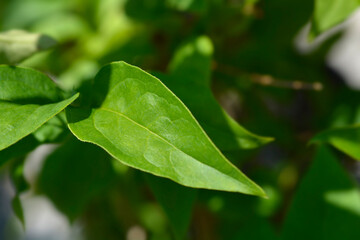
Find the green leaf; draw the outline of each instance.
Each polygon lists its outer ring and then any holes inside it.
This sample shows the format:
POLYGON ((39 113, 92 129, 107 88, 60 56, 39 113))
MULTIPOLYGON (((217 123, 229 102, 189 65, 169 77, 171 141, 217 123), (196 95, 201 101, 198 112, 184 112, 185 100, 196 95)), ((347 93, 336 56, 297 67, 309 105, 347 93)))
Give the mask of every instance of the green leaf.
POLYGON ((50 37, 46 35, 31 33, 21 30, 11 30, 9 31, 0 33, 0 64, 14 64, 18 63, 40 51, 46 50, 56 45, 56 41, 50 37))
POLYGON ((157 200, 163 208, 168 218, 171 227, 174 233, 176 239, 182 240, 185 238, 190 222, 192 214, 192 210, 193 206, 197 193, 196 189, 190 189, 175 183, 167 179, 160 178, 152 175, 147 174, 146 179, 157 200))
POLYGON ((19 219, 24 229, 25 227, 25 220, 23 208, 21 202, 20 197, 17 193, 16 195, 13 199, 11 203, 12 208, 16 217, 19 219))
POLYGON ((321 146, 318 150, 313 163, 308 172, 302 181, 296 193, 288 214, 283 230, 282 239, 301 240, 305 239, 312 240, 325 239, 329 240, 342 239, 356 239, 360 234, 360 193, 354 181, 350 180, 348 175, 330 151, 325 147, 321 146))
POLYGON ((72 138, 63 145, 54 151, 45 161, 39 177, 38 184, 39 190, 50 198, 58 209, 64 213, 72 220, 84 211, 88 203, 95 197, 104 191, 104 190, 111 182, 114 176, 115 176, 110 162, 111 158, 106 152, 94 145, 78 141, 76 138, 72 138))
POLYGON ((352 126, 332 129, 325 131, 317 135, 312 139, 310 143, 326 143, 330 144, 339 150, 357 160, 360 160, 360 126, 356 125, 357 126, 352 126))
POLYGON ((16 67, 0 66, 0 150, 5 149, 36 130, 42 125, 57 114, 77 98, 77 94, 67 99, 63 100, 61 92, 56 86, 54 82, 42 73, 29 69, 16 67))
POLYGON ((225 112, 217 102, 212 94, 210 86, 211 82, 211 63, 213 51, 213 46, 209 37, 201 36, 189 42, 183 46, 176 52, 174 57, 170 64, 169 69, 171 77, 162 76, 164 82, 189 108, 206 132, 214 142, 222 151, 226 151, 240 149, 250 149, 259 147, 273 140, 272 138, 262 137, 252 134, 241 126, 225 112))
POLYGON ((183 185, 190 187, 239 192, 254 195, 265 196, 263 190, 248 178, 224 157, 207 136, 190 112, 180 100, 156 78, 138 68, 122 62, 117 62, 104 67, 95 78, 94 88, 95 92, 93 108, 70 108, 66 111, 70 129, 80 140, 93 143, 102 147, 114 157, 127 165, 158 176, 169 178, 183 185))
POLYGON ((316 36, 326 31, 345 20, 360 6, 360 0, 315 0, 315 5, 313 17, 312 22, 312 27, 311 31, 314 36, 316 36))

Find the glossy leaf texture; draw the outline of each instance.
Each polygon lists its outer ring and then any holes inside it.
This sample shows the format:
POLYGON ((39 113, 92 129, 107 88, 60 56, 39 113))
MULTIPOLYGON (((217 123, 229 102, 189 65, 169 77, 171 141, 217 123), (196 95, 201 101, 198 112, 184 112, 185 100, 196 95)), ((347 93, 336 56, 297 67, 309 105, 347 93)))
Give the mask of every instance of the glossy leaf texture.
POLYGON ((7 148, 33 132, 61 111, 76 99, 78 94, 64 100, 63 94, 57 87, 53 81, 45 75, 34 70, 18 67, 0 66, 0 150, 7 148))
POLYGON ((360 193, 354 181, 349 178, 348 174, 339 163, 338 161, 328 148, 321 146, 318 150, 313 163, 301 183, 296 193, 284 225, 282 239, 287 240, 307 239, 311 240, 326 239, 330 240, 341 239, 356 239, 360 233, 360 193))
POLYGON ((74 137, 65 142, 62 146, 55 150, 45 161, 39 177, 38 183, 39 191, 49 197, 58 209, 64 213, 69 219, 73 220, 83 212, 92 199, 102 193, 111 183, 115 175, 110 161, 111 157, 103 150, 92 144, 84 143, 79 141, 74 137))
POLYGON ((318 134, 311 141, 311 143, 326 143, 330 144, 339 150, 357 160, 360 160, 360 126, 356 125, 356 126, 337 128, 331 129, 318 134))
POLYGON ((211 141, 187 108, 161 81, 138 68, 122 62, 116 62, 104 67, 95 78, 94 87, 94 102, 91 108, 70 108, 66 110, 70 129, 80 140, 93 143, 102 147, 114 157, 127 165, 155 175, 171 179, 176 182, 189 187, 239 192, 254 195, 265 196, 264 191, 227 160, 211 141))
POLYGON ((315 4, 312 22, 311 34, 316 37, 318 35, 326 31, 347 19, 360 5, 360 1, 356 0, 315 0, 315 4))
POLYGON ((188 107, 203 128, 219 149, 223 151, 229 151, 239 149, 250 149, 259 147, 273 140, 272 138, 265 137, 261 137, 251 133, 238 124, 234 119, 225 112, 215 99, 211 91, 211 70, 213 47, 211 40, 205 36, 196 38, 179 48, 169 66, 170 76, 160 76, 163 81, 188 107))
POLYGON ((18 63, 40 51, 46 50, 56 45, 56 41, 50 37, 46 35, 27 32, 22 30, 11 30, 9 31, 0 33, 0 64, 14 64, 18 63))

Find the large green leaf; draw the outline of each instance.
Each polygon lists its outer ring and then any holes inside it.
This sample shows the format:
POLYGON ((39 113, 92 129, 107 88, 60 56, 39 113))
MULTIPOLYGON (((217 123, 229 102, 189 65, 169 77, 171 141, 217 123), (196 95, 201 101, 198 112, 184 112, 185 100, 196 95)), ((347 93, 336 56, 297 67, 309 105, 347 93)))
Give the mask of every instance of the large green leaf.
POLYGON ((357 160, 360 160, 360 126, 356 125, 357 126, 344 127, 340 128, 336 128, 325 131, 315 136, 311 141, 311 143, 327 143, 332 145, 339 150, 347 154, 357 160))
POLYGON ((301 183, 295 196, 283 229, 282 239, 289 240, 305 239, 312 240, 325 239, 329 240, 342 239, 356 239, 360 234, 360 193, 354 181, 350 180, 348 175, 330 151, 322 145, 318 150, 313 163, 311 167, 301 183))
POLYGON ((224 157, 207 136, 190 112, 178 98, 156 78, 138 68, 122 62, 117 62, 104 67, 95 78, 94 87, 94 102, 92 108, 69 108, 67 113, 70 130, 81 140, 94 143, 102 147, 118 160, 130 166, 153 174, 171 179, 183 185, 191 187, 230 191, 256 195, 265 196, 263 190, 248 178, 224 157))
POLYGON ((239 149, 249 149, 258 147, 272 141, 272 138, 260 137, 253 134, 248 131, 241 126, 225 112, 217 102, 212 94, 210 86, 211 65, 213 50, 213 46, 209 38, 204 36, 194 39, 183 46, 176 52, 174 57, 169 66, 170 77, 162 76, 164 82, 189 108, 206 132, 218 147, 224 151, 239 149))
POLYGON ((315 5, 312 23, 312 32, 315 36, 322 33, 340 23, 348 18, 350 14, 352 14, 360 5, 360 0, 315 0, 315 5))
POLYGON ((42 125, 62 110, 77 98, 78 94, 64 100, 61 92, 50 78, 39 72, 29 69, 16 67, 0 66, 0 150, 5 149, 36 130, 42 125))
POLYGON ((46 35, 31 33, 21 30, 11 30, 9 31, 0 33, 0 64, 16 64, 38 52, 52 47, 57 43, 52 38, 46 35))

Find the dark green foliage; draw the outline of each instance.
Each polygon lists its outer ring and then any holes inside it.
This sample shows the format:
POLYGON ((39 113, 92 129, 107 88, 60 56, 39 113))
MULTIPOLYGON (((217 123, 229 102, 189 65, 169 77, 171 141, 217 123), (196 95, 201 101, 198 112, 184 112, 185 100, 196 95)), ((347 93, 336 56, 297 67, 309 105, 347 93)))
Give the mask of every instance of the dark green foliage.
POLYGON ((283 229, 282 239, 340 239, 353 239, 360 235, 360 193, 354 181, 349 179, 349 177, 332 153, 326 147, 320 147, 316 155, 311 167, 302 181, 295 195, 283 229))
MULTIPOLYGON (((327 65, 329 53, 338 40, 349 35, 341 32, 328 37, 321 34, 346 21, 360 4, 357 0, 77 0, 1 0, 0 5, 0 65, 0 81, 0 174, 12 184, 15 193, 10 195, 7 185, 0 182, 0 203, 11 198, 14 215, 27 227, 37 219, 29 214, 27 202, 39 195, 49 199, 58 211, 67 217, 70 225, 81 228, 81 235, 86 239, 208 240, 227 239, 231 240, 356 239, 360 233, 360 196, 358 187, 360 150, 360 115, 359 92, 345 84, 344 78, 327 65), (308 41, 325 37, 314 50, 308 41)), ((14 239, 17 234, 16 222, 3 212, 0 204, 0 238, 14 239)), ((23 239, 34 238, 33 229, 25 229, 23 239)))

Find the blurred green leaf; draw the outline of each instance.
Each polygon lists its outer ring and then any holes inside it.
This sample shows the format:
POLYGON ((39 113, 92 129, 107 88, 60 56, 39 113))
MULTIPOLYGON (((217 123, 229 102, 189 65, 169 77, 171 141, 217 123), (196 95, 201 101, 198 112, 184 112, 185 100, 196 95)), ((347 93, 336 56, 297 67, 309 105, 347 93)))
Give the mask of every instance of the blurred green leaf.
POLYGON ((315 4, 313 17, 312 22, 312 30, 311 28, 312 33, 315 37, 345 20, 360 6, 360 1, 356 0, 315 0, 315 4))
POLYGON ((18 219, 19 219, 25 229, 25 221, 23 209, 21 204, 20 195, 20 194, 30 188, 24 176, 24 164, 25 158, 19 158, 11 164, 10 169, 10 177, 15 189, 15 195, 12 201, 12 207, 15 214, 18 219))
POLYGON ((0 167, 9 160, 22 157, 28 153, 33 150, 40 144, 33 135, 29 135, 11 146, 0 151, 0 167))
POLYGON ((56 86, 54 82, 45 75, 39 72, 29 69, 5 66, 0 66, 0 150, 3 150, 36 130, 42 125, 57 114, 77 98, 78 94, 64 100, 63 99, 61 92, 56 86))
POLYGON ((56 45, 56 41, 50 37, 46 35, 31 33, 21 30, 11 30, 9 31, 0 33, 0 64, 14 64, 18 63, 40 51, 46 50, 56 45))
POLYGON ((213 46, 211 41, 208 37, 202 36, 192 40, 177 50, 169 66, 170 77, 165 76, 161 76, 165 83, 189 108, 206 132, 214 142, 221 150, 226 151, 239 149, 250 149, 259 147, 273 140, 272 138, 262 137, 252 134, 241 126, 224 111, 213 96, 211 90, 211 67, 213 50, 213 46))
POLYGON ((118 62, 106 66, 101 70, 95 79, 94 88, 94 103, 92 109, 80 108, 68 108, 67 115, 70 129, 80 140, 94 143, 102 147, 118 160, 130 166, 158 176, 169 178, 183 185, 190 187, 238 192, 261 196, 265 196, 263 190, 248 178, 225 158, 206 135, 189 111, 178 98, 157 79, 138 68, 122 62, 118 62))
POLYGON ((78 2, 79 1, 61 0, 54 0, 50 1, 46 0, 11 0, 7 5, 4 12, 3 16, 4 22, 4 28, 7 29, 20 28, 24 29, 40 21, 46 21, 48 17, 51 17, 61 12, 67 11, 65 9, 70 9, 74 2, 78 2))
POLYGON ((110 160, 111 158, 106 152, 94 145, 81 142, 73 138, 57 149, 46 159, 40 174, 38 182, 39 190, 47 195, 54 203, 57 208, 68 216, 72 221, 83 212, 90 201, 105 190, 115 176, 112 167, 110 160))
POLYGON ((176 239, 181 240, 185 239, 186 234, 191 220, 193 206, 196 196, 197 190, 184 187, 171 181, 167 179, 161 178, 151 175, 147 174, 146 179, 157 200, 163 208, 168 218, 176 239))
POLYGON ((204 12, 207 8, 207 4, 209 3, 205 0, 167 0, 165 1, 168 7, 173 8, 180 11, 187 11, 200 12, 204 12))
POLYGON ((360 233, 360 193, 354 181, 349 179, 348 175, 328 148, 320 146, 317 152, 313 163, 298 188, 284 224, 282 239, 287 240, 307 239, 312 240, 325 239, 329 240, 342 239, 355 239, 360 233))
POLYGON ((52 15, 34 25, 31 29, 37 32, 40 32, 51 36, 61 43, 67 41, 74 39, 77 40, 90 32, 90 28, 86 22, 80 16, 73 14, 67 13, 61 13, 52 15))
POLYGON ((18 194, 13 198, 11 205, 15 215, 20 221, 23 227, 25 228, 25 220, 24 213, 20 198, 18 194))
POLYGON ((356 125, 357 126, 353 126, 338 128, 331 129, 318 134, 309 142, 311 143, 326 143, 330 144, 339 150, 357 160, 360 160, 360 126, 356 125))

